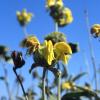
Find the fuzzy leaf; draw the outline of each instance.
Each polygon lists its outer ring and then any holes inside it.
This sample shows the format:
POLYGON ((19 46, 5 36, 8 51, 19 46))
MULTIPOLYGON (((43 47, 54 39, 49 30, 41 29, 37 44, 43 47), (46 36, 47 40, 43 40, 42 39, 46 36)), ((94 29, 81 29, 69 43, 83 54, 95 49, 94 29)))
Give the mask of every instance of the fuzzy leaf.
POLYGON ((95 92, 83 90, 84 91, 78 92, 74 92, 68 93, 63 96, 61 100, 81 100, 80 97, 84 97, 83 96, 88 98, 95 97, 97 99, 95 100, 99 100, 99 99, 96 94, 95 92))
POLYGON ((79 79, 83 76, 87 74, 86 72, 83 72, 75 76, 72 80, 73 81, 75 81, 79 79))

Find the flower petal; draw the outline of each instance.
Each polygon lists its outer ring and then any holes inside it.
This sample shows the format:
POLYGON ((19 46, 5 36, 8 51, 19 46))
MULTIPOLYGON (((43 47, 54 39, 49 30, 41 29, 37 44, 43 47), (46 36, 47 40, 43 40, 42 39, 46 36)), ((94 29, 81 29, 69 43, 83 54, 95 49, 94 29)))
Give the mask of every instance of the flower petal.
POLYGON ((69 46, 70 45, 65 42, 59 42, 54 45, 54 50, 56 57, 57 60, 61 60, 65 63, 67 63, 69 58, 70 58, 70 56, 72 53, 71 47, 69 46))

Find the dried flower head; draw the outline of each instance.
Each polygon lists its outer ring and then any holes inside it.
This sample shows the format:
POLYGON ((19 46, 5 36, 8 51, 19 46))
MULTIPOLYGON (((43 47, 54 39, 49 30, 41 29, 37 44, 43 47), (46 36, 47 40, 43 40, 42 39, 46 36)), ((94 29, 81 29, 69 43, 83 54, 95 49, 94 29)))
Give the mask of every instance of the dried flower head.
POLYGON ((72 42, 68 43, 70 46, 72 50, 72 53, 76 53, 80 51, 79 46, 79 44, 77 43, 70 43, 72 42))
POLYGON ((25 61, 22 56, 22 52, 14 51, 13 51, 11 55, 12 59, 13 59, 14 67, 15 71, 17 68, 21 68, 25 63, 25 61))

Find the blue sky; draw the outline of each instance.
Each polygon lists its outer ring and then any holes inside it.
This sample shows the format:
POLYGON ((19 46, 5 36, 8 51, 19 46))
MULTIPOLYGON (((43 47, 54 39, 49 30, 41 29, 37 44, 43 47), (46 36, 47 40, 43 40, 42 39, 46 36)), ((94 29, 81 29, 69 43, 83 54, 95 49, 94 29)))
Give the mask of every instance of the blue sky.
MULTIPOLYGON (((19 45, 20 41, 25 37, 23 33, 22 29, 17 21, 16 16, 16 11, 21 10, 24 8, 28 9, 26 10, 33 13, 34 15, 34 16, 31 23, 29 23, 27 27, 27 31, 29 34, 33 34, 37 36, 42 43, 43 41, 44 36, 48 34, 49 33, 54 31, 54 24, 52 19, 46 11, 45 6, 45 1, 47 0, 1 0, 0 3, 0 44, 8 46, 10 49, 11 50, 24 50, 19 47, 19 45)), ((72 11, 72 12, 74 19, 73 23, 63 28, 58 29, 66 35, 68 42, 78 42, 80 47, 80 52, 76 54, 73 54, 69 62, 68 68, 70 73, 74 75, 76 75, 80 70, 85 71, 86 71, 86 64, 85 66, 83 55, 83 51, 84 51, 89 63, 91 77, 93 72, 90 56, 90 52, 88 44, 88 35, 89 33, 87 32, 86 21, 84 11, 86 9, 88 9, 89 15, 90 26, 94 24, 95 23, 100 23, 100 15, 99 10, 100 12, 100 5, 99 7, 100 1, 100 0, 63 0, 66 7, 70 8, 72 11)), ((100 62, 100 42, 96 39, 92 38, 92 44, 94 51, 97 68, 99 68, 100 62)), ((29 85, 30 87, 31 82, 28 82, 31 80, 31 76, 29 75, 28 70, 32 62, 32 60, 28 60, 31 58, 27 58, 27 61, 25 67, 22 68, 21 71, 24 76, 28 79, 25 82, 26 89, 29 85)), ((12 65, 7 65, 8 69, 9 67, 9 73, 8 71, 9 76, 9 80, 12 82, 15 77, 12 70, 12 65)), ((6 95, 5 90, 1 92, 3 86, 4 88, 6 87, 2 84, 4 83, 0 81, 0 95, 4 94, 5 95, 6 95)), ((4 74, 3 73, 2 69, 0 66, 0 75, 4 74)), ((88 79, 85 77, 83 80, 80 81, 85 82, 85 78, 88 79)))

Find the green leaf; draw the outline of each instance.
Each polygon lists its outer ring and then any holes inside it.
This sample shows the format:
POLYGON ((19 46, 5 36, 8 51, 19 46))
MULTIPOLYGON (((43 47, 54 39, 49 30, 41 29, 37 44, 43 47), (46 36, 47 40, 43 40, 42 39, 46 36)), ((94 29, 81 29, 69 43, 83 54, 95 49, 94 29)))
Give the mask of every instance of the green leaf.
POLYGON ((91 97, 95 97, 96 99, 97 100, 98 100, 98 98, 95 92, 91 91, 88 91, 84 89, 83 91, 75 92, 67 93, 63 96, 61 100, 81 100, 80 97, 86 97, 90 99, 91 97))
POLYGON ((77 92, 71 92, 73 93, 68 93, 64 95, 61 99, 62 100, 82 100, 80 99, 81 93, 77 92))
POLYGON ((75 76, 72 80, 73 81, 75 81, 79 79, 83 76, 87 74, 86 72, 83 72, 75 76))
POLYGON ((77 88, 81 90, 82 94, 82 96, 89 97, 87 98, 94 97, 95 97, 95 100, 100 100, 100 97, 96 94, 98 93, 90 89, 85 89, 84 87, 76 86, 77 88))

